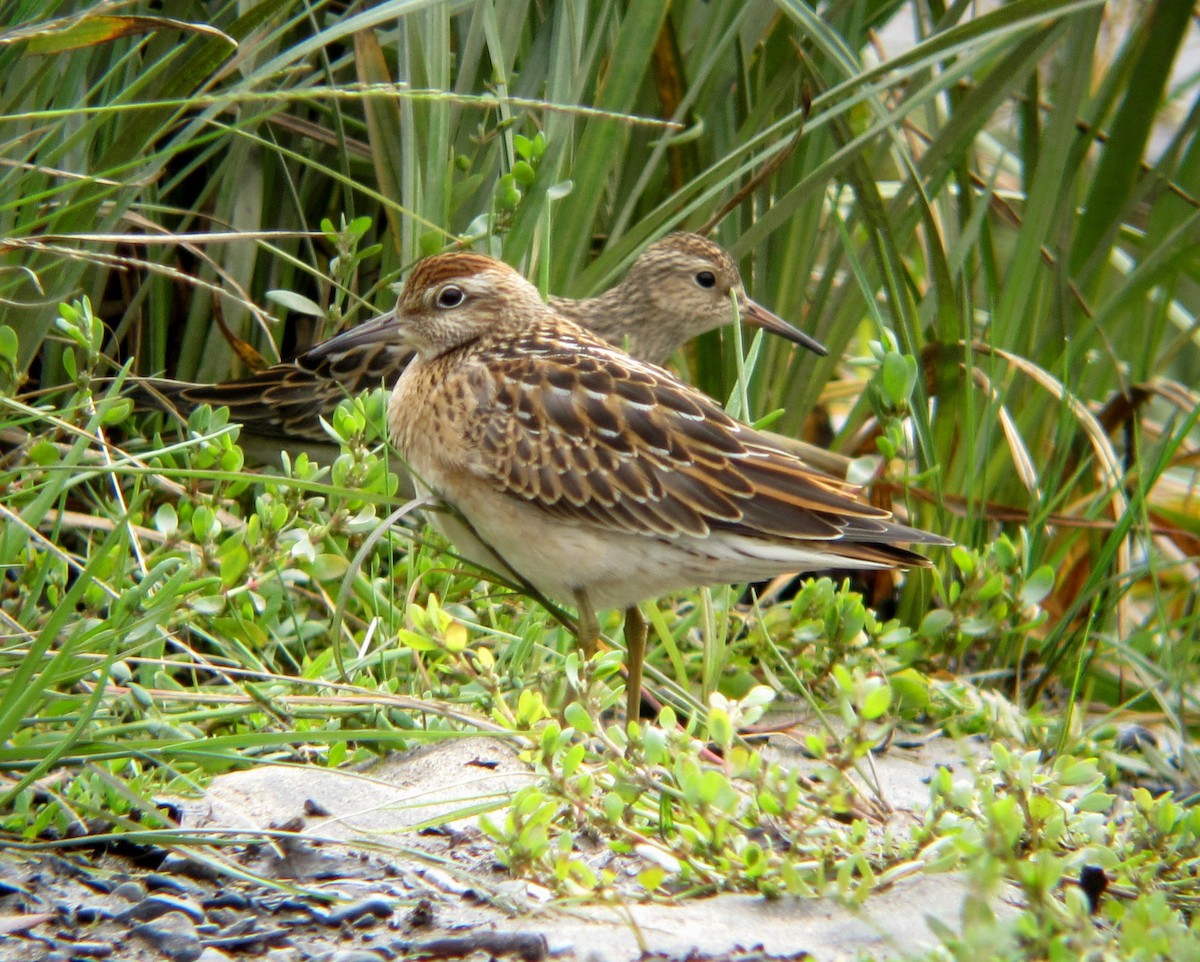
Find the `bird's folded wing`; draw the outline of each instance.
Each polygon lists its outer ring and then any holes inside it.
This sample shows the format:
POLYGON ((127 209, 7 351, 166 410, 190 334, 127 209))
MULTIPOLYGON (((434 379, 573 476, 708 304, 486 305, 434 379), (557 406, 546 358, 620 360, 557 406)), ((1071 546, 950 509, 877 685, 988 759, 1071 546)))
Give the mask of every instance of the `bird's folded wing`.
POLYGON ((208 384, 155 379, 147 380, 142 391, 157 408, 171 406, 184 417, 201 404, 230 408, 230 418, 258 436, 326 443, 329 439, 319 421, 319 417, 331 418, 333 410, 346 397, 382 386, 392 387, 412 355, 384 341, 339 349, 339 335, 294 358, 237 380, 208 384))
POLYGON ((816 472, 751 429, 732 420, 710 399, 655 367, 603 348, 561 354, 514 352, 476 367, 470 376, 476 404, 466 432, 474 455, 470 468, 479 477, 555 517, 601 528, 672 537, 726 531, 753 537, 861 542, 942 541, 887 520, 890 513, 854 500, 857 486, 816 472))

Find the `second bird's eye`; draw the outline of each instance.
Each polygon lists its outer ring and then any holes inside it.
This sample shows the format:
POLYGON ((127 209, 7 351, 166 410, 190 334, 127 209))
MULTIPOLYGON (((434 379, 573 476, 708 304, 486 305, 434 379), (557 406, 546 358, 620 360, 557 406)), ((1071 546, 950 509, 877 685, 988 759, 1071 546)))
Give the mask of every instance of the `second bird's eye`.
POLYGON ((462 289, 453 285, 448 285, 439 292, 436 299, 437 306, 443 308, 453 308, 459 306, 465 299, 465 295, 462 289))
POLYGON ((715 275, 709 271, 701 271, 696 274, 694 279, 699 286, 706 289, 711 289, 716 283, 715 275))

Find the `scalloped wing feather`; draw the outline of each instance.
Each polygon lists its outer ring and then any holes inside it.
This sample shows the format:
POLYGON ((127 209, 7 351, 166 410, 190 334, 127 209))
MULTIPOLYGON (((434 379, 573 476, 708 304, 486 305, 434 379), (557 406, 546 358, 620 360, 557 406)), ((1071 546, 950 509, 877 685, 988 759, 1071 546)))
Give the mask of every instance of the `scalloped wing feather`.
POLYGON ((330 441, 315 415, 329 417, 336 405, 349 396, 382 386, 391 388, 411 359, 411 352, 399 351, 386 341, 344 351, 337 349, 340 335, 289 361, 277 364, 238 380, 209 385, 156 379, 147 380, 145 394, 160 408, 164 397, 184 416, 200 404, 229 407, 231 420, 242 424, 248 431, 261 436, 322 442, 330 441))
POLYGON ((836 553, 868 563, 926 565, 924 557, 893 546, 892 541, 942 543, 941 538, 888 521, 890 513, 853 499, 858 486, 816 472, 751 429, 729 418, 714 402, 657 367, 634 360, 597 340, 577 339, 571 350, 553 351, 553 334, 533 328, 516 340, 478 354, 469 375, 476 408, 468 419, 467 442, 476 451, 471 470, 504 493, 518 496, 553 517, 601 528, 661 537, 706 537, 715 531, 762 539, 838 542, 836 553))

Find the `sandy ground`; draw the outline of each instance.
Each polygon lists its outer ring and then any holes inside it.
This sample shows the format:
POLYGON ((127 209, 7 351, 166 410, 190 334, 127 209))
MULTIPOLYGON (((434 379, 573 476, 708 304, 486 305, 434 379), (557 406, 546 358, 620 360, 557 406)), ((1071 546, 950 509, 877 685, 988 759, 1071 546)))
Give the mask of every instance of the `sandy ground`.
MULTIPOLYGON (((508 744, 488 737, 464 737, 392 756, 364 771, 350 772, 289 765, 264 767, 219 776, 205 797, 183 802, 185 827, 224 834, 269 829, 285 833, 219 856, 292 890, 294 898, 252 881, 233 881, 177 859, 157 869, 140 895, 114 886, 141 877, 126 855, 108 852, 93 860, 97 878, 106 879, 110 892, 95 892, 83 873, 30 860, 1 864, 0 931, 16 931, 1 955, 16 962, 77 957, 76 943, 111 945, 110 958, 220 962, 224 959, 267 958, 274 962, 387 960, 426 946, 445 957, 475 947, 477 958, 506 954, 611 962, 639 959, 647 951, 663 959, 855 958, 902 958, 936 946, 927 918, 957 930, 967 889, 957 875, 914 875, 871 897, 860 911, 827 900, 767 899, 750 895, 725 895, 654 905, 616 894, 611 904, 563 905, 537 886, 513 879, 496 861, 492 845, 467 810, 505 798, 536 778, 508 744), (165 897, 154 891, 165 873, 188 879, 172 896, 186 903, 140 930, 130 913, 150 910, 165 897), (47 919, 38 927, 21 926, 39 906, 22 901, 18 890, 37 890, 47 919), (165 949, 153 942, 173 925, 183 930, 181 947, 165 949), (325 896, 332 906, 359 906, 336 925, 321 908, 325 896), (460 816, 432 830, 420 826, 456 813, 460 816), (274 941, 254 941, 253 934, 272 933, 274 941)), ((973 746, 937 741, 913 749, 893 746, 873 759, 874 775, 894 826, 915 819, 928 801, 927 781, 936 766, 962 767, 973 746)), ((631 881, 643 864, 622 863, 598 844, 588 858, 631 881)), ((807 764, 787 740, 769 748, 776 760, 807 764)))

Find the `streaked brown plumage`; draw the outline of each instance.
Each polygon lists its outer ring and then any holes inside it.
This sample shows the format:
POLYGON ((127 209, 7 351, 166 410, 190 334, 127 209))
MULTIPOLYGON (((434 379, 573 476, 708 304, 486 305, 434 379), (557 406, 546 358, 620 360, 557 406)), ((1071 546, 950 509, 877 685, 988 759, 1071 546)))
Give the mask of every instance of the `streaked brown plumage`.
MULTIPOLYGON (((634 262, 623 282, 597 297, 583 300, 550 297, 552 308, 634 355, 660 364, 692 337, 732 322, 731 292, 737 297, 740 315, 748 322, 777 333, 823 355, 825 348, 747 297, 735 262, 720 246, 696 234, 673 232, 647 248, 634 262)), ((330 444, 319 418, 329 420, 338 403, 349 396, 382 386, 391 388, 411 358, 411 351, 377 335, 389 328, 390 314, 378 317, 326 341, 292 359, 238 380, 209 385, 158 379, 144 380, 142 392, 159 406, 172 406, 184 416, 199 405, 229 406, 231 420, 243 424, 243 436, 330 444)))
POLYGON ((426 259, 413 268, 388 328, 394 344, 416 353, 392 392, 387 419, 394 442, 415 477, 455 510, 435 522, 468 558, 527 583, 547 597, 580 608, 580 641, 589 652, 598 637, 595 608, 624 606, 629 657, 629 712, 636 712, 645 634, 637 602, 691 586, 760 580, 785 572, 841 567, 928 566, 928 560, 897 543, 949 544, 938 536, 893 522, 888 512, 854 500, 855 485, 820 474, 757 431, 728 417, 712 400, 655 365, 633 358, 556 312, 518 272, 481 254, 451 253, 426 259))

